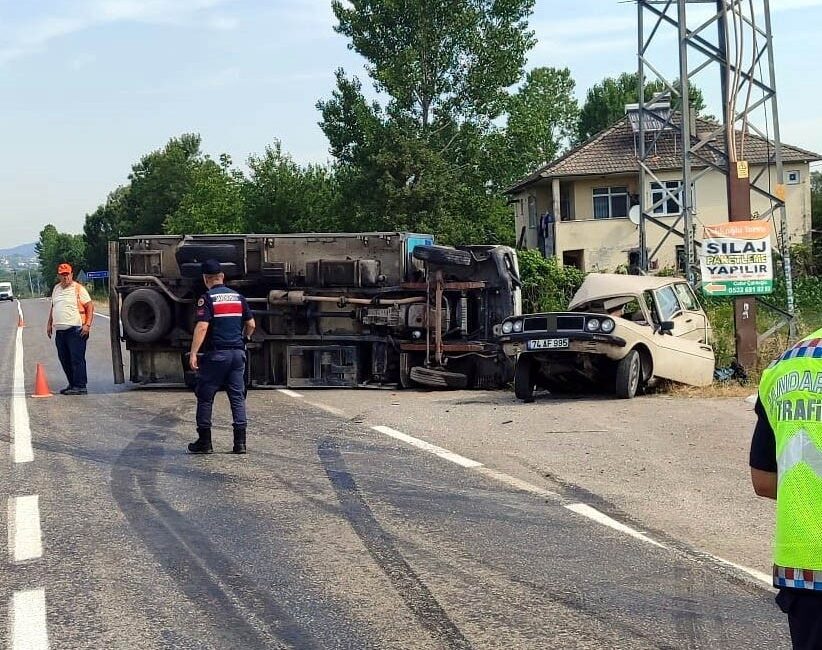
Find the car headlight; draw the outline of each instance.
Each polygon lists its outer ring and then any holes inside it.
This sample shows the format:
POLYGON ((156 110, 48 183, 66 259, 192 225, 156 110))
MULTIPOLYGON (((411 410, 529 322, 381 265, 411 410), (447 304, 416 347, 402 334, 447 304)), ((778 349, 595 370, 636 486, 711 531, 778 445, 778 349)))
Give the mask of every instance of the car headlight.
POLYGON ((593 318, 588 320, 586 324, 586 328, 589 332, 593 332, 597 331, 600 327, 600 320, 596 318, 593 318))
POLYGON ((502 324, 502 330, 503 334, 509 334, 512 332, 513 328, 513 324, 511 321, 507 321, 502 324))
POLYGON ((615 327, 615 321, 608 319, 604 319, 600 326, 601 331, 607 334, 612 332, 615 327))
POLYGON ((523 321, 519 320, 513 322, 513 331, 516 332, 522 332, 523 328, 523 321))

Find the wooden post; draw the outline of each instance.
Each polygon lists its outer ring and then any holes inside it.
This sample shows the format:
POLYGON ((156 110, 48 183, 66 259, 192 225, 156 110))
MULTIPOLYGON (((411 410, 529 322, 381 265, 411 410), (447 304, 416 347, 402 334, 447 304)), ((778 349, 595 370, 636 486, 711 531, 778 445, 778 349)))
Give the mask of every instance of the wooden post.
MULTIPOLYGON (((736 357, 739 364, 747 370, 755 370, 758 359, 758 338, 756 322, 757 316, 755 296, 747 296, 734 299, 734 316, 736 357)), ((728 190, 729 221, 734 222, 751 220, 751 193, 748 166, 746 161, 738 161, 729 164, 728 190)))
POLYGON ((112 365, 115 385, 125 383, 121 343, 120 322, 120 303, 116 288, 119 277, 119 242, 111 241, 108 248, 109 286, 109 306, 110 340, 112 356, 112 365))

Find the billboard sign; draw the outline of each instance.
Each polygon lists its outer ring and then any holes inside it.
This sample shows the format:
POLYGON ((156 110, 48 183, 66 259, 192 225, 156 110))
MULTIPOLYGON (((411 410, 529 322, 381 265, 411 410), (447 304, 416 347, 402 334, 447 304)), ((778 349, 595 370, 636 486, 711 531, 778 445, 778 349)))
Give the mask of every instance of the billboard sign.
POLYGON ((773 264, 771 246, 771 225, 769 221, 752 221, 734 222, 705 226, 700 256, 700 263, 702 275, 702 287, 705 294, 711 296, 732 296, 765 295, 773 292, 773 264))

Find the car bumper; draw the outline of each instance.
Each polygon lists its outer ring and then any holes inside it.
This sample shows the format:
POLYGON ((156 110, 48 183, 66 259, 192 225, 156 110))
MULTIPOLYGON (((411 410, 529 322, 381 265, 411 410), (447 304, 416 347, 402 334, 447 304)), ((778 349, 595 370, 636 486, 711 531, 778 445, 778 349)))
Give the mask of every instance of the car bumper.
POLYGON ((575 354, 582 353, 603 355, 613 359, 618 359, 624 356, 627 343, 624 338, 611 334, 580 332, 541 332, 537 333, 529 332, 499 336, 499 340, 507 356, 516 357, 522 354, 536 355, 547 354, 575 354), (564 347, 560 347, 533 349, 528 349, 529 341, 546 340, 567 340, 569 344, 564 347))

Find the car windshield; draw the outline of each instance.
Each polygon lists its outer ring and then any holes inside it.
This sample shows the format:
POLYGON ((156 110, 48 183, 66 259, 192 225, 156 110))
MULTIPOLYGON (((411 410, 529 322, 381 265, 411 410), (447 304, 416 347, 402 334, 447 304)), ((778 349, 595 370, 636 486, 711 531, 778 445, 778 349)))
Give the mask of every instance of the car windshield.
POLYGON ((670 320, 683 310, 682 309, 677 299, 676 295, 672 286, 666 286, 656 291, 656 297, 660 316, 663 321, 670 320))
POLYGON ((12 287, 10 283, 0 282, 0 291, 10 291, 12 287))

